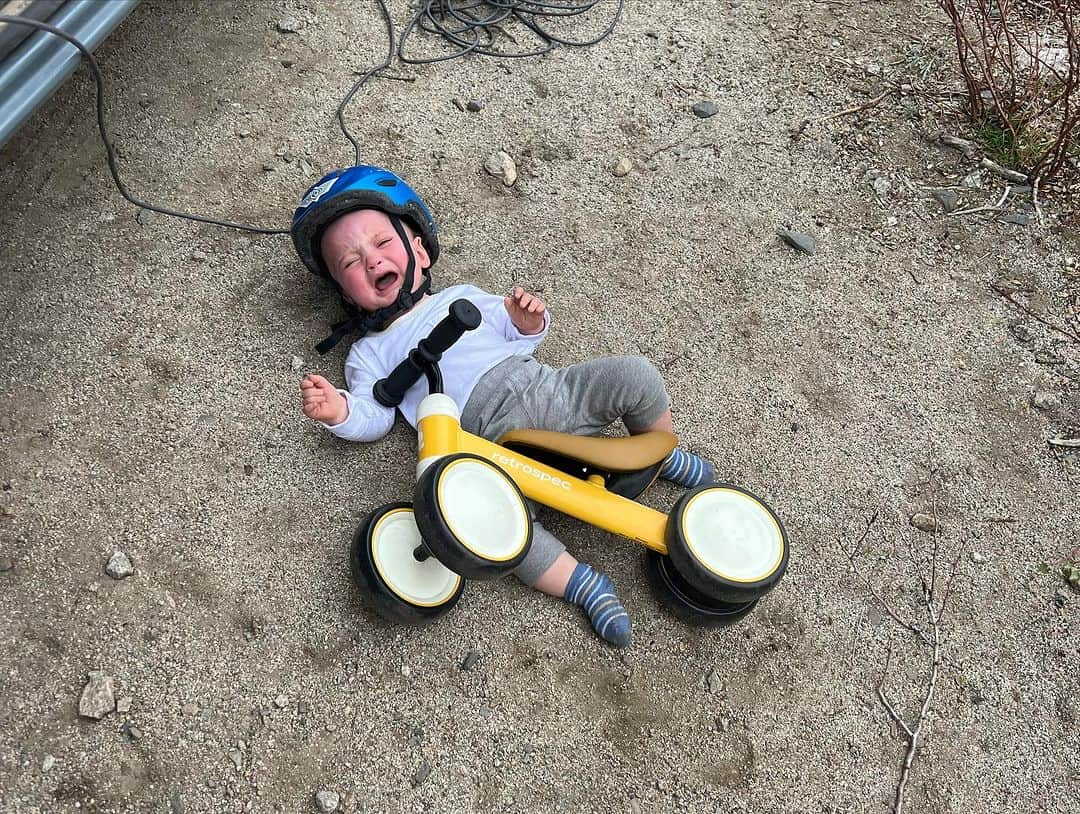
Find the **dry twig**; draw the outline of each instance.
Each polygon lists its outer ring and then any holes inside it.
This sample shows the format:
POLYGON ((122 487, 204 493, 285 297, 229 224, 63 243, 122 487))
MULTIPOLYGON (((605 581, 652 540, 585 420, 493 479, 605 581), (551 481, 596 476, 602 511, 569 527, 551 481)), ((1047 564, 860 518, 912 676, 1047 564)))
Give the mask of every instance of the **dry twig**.
MULTIPOLYGON (((868 534, 877 514, 873 515, 853 548, 847 551, 853 570, 890 617, 905 629, 917 634, 921 643, 930 649, 930 659, 921 702, 917 716, 912 720, 906 719, 887 694, 885 686, 888 677, 893 651, 891 645, 876 690, 877 696, 892 722, 896 725, 906 746, 892 806, 892 814, 902 814, 906 796, 906 792, 914 761, 924 734, 924 727, 930 717, 942 665, 943 621, 946 606, 959 565, 959 552, 954 559, 944 581, 939 579, 941 547, 936 524, 938 514, 936 493, 932 493, 932 508, 935 524, 927 571, 914 544, 909 540, 910 561, 920 583, 922 612, 925 618, 925 625, 920 627, 900 616, 882 597, 859 567, 855 558, 868 534)), ((935 470, 931 468, 929 484, 932 490, 935 470)))

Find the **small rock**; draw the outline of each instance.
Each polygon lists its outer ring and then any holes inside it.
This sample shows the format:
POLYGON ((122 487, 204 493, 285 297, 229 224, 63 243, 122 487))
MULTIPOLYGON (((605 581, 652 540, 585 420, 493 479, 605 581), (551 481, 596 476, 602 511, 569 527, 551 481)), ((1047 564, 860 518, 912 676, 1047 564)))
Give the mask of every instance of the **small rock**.
POLYGON ((1024 226, 1028 225, 1030 220, 1029 216, 1025 213, 1009 213, 999 217, 998 221, 1002 223, 1024 226))
POLYGON ((121 580, 133 574, 134 570, 133 566, 128 556, 120 550, 116 550, 109 559, 105 567, 106 574, 116 580, 121 580))
POLYGON ((43 759, 42 766, 41 768, 43 773, 47 773, 53 769, 56 763, 56 758, 50 754, 46 754, 43 759))
POLYGON ((1063 588, 1059 588, 1055 593, 1053 599, 1054 605, 1059 608, 1064 608, 1071 598, 1069 591, 1063 588))
POLYGON ((200 250, 193 250, 190 255, 191 259, 200 262, 208 260, 208 255, 204 252, 200 250))
POLYGON ((937 531, 938 527, 937 521, 933 516, 923 513, 916 513, 910 518, 910 522, 913 527, 925 532, 933 532, 937 531))
POLYGON ((633 168, 633 162, 627 157, 623 157, 611 167, 611 172, 616 177, 625 177, 633 168))
POLYGON ((727 732, 730 727, 730 720, 725 717, 721 716, 716 718, 716 722, 717 728, 722 732, 727 732))
POLYGON ((512 158, 504 151, 498 151, 488 156, 484 163, 484 169, 491 175, 501 179, 505 186, 510 187, 516 182, 518 174, 516 165, 512 158))
POLYGON ((705 680, 707 691, 712 694, 718 694, 722 689, 722 680, 714 667, 707 675, 705 680))
POLYGON ((140 208, 136 214, 136 219, 139 224, 143 226, 148 226, 155 220, 155 213, 151 210, 143 208, 140 208))
POLYGON ((113 679, 101 670, 94 670, 89 672, 87 682, 80 697, 78 711, 81 716, 99 720, 115 710, 115 698, 113 692, 113 679))
POLYGON ((303 368, 305 360, 302 357, 294 355, 291 359, 291 369, 295 372, 299 372, 303 368))
POLYGON ((637 798, 633 798, 630 802, 630 814, 643 814, 643 809, 641 803, 637 798))
POLYGON ((692 112, 698 117, 704 119, 718 114, 718 108, 716 104, 710 101, 701 101, 696 103, 692 107, 692 112))
POLYGON ((981 188, 983 184, 983 177, 981 171, 976 170, 963 178, 961 182, 962 186, 969 188, 981 188))
POLYGON ((465 102, 458 97, 453 97, 451 101, 458 110, 464 112, 466 108, 465 102))
POLYGON ((285 709, 289 704, 288 697, 284 694, 279 694, 274 701, 275 705, 280 709, 285 709))
POLYGON ((337 811, 340 804, 340 796, 336 792, 328 790, 321 790, 315 794, 314 800, 317 810, 323 814, 332 814, 337 811))
POLYGON ((400 671, 402 676, 408 678, 411 674, 411 668, 407 665, 403 665, 400 671))
POLYGON ((1035 393, 1032 399, 1032 405, 1037 409, 1047 411, 1055 410, 1061 407, 1061 403, 1060 398, 1054 393, 1041 391, 1035 393))
POLYGON ((142 738, 143 734, 137 726, 129 722, 125 724, 123 729, 128 738, 133 741, 138 741, 142 738))
POLYGON ((262 163, 262 170, 268 173, 277 171, 276 170, 275 166, 269 163, 262 163))
POLYGON ((889 216, 886 220, 885 225, 889 228, 893 228, 899 225, 900 219, 896 216, 889 216))
POLYGON ((784 228, 778 228, 776 233, 782 240, 790 246, 808 255, 812 255, 815 250, 816 244, 814 239, 808 235, 788 230, 784 228))
POLYGON ((11 571, 14 569, 14 561, 10 557, 6 556, 0 556, 0 573, 11 571))
POLYGON ((941 205, 945 212, 950 213, 954 211, 958 208, 958 195, 954 190, 948 189, 940 189, 931 192, 932 197, 941 205))
POLYGON ((229 758, 238 773, 242 770, 243 762, 243 755, 239 750, 233 749, 228 754, 229 758))
POLYGON ((287 17, 277 21, 276 28, 279 33, 298 33, 301 29, 303 27, 300 21, 293 17, 287 17))
POLYGON ((474 650, 468 652, 461 665, 461 671, 472 671, 481 657, 481 653, 474 650))
POLYGON ((280 64, 285 68, 291 68, 295 63, 294 59, 284 58, 280 60, 280 64))
POLYGON ((972 562, 976 564, 983 564, 988 562, 988 557, 981 553, 976 551, 972 551, 969 556, 972 562))
POLYGON ((1023 342, 1031 342, 1032 336, 1030 329, 1024 323, 1019 323, 1014 325, 1010 326, 1009 330, 1018 341, 1023 342))
POLYGON ((425 759, 422 762, 415 772, 412 778, 412 783, 413 787, 417 787, 427 780, 431 773, 432 767, 429 761, 425 759))
POLYGON ((130 711, 133 702, 131 696, 122 696, 116 700, 116 711, 119 713, 126 713, 130 711))
POLYGON ((485 105, 484 101, 477 99, 470 99, 465 106, 466 110, 470 112, 479 112, 484 109, 485 105))
POLYGON ((871 180, 871 185, 875 192, 880 197, 888 197, 891 193, 892 189, 892 185, 888 178, 881 176, 877 176, 871 180))

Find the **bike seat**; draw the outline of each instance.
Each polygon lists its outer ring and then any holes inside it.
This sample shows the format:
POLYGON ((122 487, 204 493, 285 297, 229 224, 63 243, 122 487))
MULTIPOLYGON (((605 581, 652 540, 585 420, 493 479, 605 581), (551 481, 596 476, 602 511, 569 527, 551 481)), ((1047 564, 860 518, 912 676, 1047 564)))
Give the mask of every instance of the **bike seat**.
POLYGON ((664 461, 678 443, 674 434, 664 431, 654 431, 626 437, 603 437, 574 435, 550 431, 527 429, 507 432, 497 440, 500 445, 520 450, 527 455, 530 449, 544 450, 608 472, 633 472, 650 467, 664 461))

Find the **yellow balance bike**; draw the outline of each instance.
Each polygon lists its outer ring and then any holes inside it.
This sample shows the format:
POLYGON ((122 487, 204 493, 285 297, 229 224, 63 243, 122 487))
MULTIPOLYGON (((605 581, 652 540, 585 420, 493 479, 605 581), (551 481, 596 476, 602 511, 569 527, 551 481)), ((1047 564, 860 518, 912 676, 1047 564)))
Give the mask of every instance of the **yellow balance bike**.
POLYGON ((461 429, 459 407, 444 393, 438 363, 443 353, 467 331, 480 325, 480 312, 464 298, 453 303, 448 314, 388 377, 375 384, 374 396, 383 406, 399 406, 406 391, 425 375, 430 392, 418 407, 418 475, 412 503, 396 502, 379 507, 364 520, 354 535, 350 559, 353 578, 364 597, 383 618, 410 626, 428 623, 450 611, 461 597, 467 579, 488 580, 512 571, 526 556, 532 541, 532 521, 527 498, 644 545, 646 574, 661 603, 686 623, 707 626, 729 625, 746 615, 786 572, 790 549, 783 525, 764 501, 743 488, 715 483, 687 491, 667 515, 634 500, 653 482, 677 440, 671 433, 655 432, 620 438, 577 436, 538 430, 513 431, 493 443, 461 429))

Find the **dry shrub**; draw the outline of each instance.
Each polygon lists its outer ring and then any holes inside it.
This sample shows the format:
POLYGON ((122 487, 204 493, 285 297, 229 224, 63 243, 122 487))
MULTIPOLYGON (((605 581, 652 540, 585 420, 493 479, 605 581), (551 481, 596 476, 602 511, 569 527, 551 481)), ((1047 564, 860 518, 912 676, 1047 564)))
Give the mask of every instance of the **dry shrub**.
POLYGON ((1063 181, 1080 177, 1080 0, 938 0, 951 21, 956 42, 960 73, 965 84, 969 117, 984 148, 1001 163, 1025 173, 1032 182, 1063 181))

